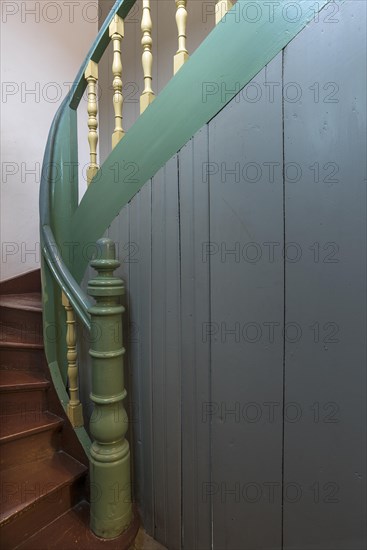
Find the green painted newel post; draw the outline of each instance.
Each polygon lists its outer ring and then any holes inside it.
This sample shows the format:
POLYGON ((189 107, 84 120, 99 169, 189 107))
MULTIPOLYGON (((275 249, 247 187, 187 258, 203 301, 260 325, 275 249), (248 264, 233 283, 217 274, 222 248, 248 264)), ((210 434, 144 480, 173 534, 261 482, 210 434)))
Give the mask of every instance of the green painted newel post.
POLYGON ((124 308, 119 303, 119 298, 124 292, 123 280, 114 276, 113 272, 120 264, 115 258, 115 246, 112 240, 104 238, 97 241, 98 257, 91 261, 91 265, 99 274, 88 283, 88 293, 97 301, 89 310, 91 317, 91 348, 89 352, 92 358, 92 386, 91 399, 94 403, 94 410, 91 418, 90 429, 93 440, 90 452, 91 504, 91 529, 99 537, 112 538, 121 534, 131 522, 132 516, 130 473, 130 454, 129 445, 125 437, 128 426, 127 414, 122 401, 127 395, 124 387, 123 358, 124 351, 122 339, 122 315, 124 308))

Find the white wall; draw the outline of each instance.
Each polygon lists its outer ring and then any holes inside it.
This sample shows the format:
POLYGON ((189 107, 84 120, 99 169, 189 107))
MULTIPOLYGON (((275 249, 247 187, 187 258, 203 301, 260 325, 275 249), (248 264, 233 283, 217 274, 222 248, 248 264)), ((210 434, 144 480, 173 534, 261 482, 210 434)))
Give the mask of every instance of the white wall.
MULTIPOLYGON (((1 68, 2 90, 1 100, 2 122, 1 145, 2 160, 1 197, 1 280, 40 267, 38 196, 41 165, 48 133, 53 116, 68 90, 98 30, 98 20, 102 21, 113 1, 107 0, 58 0, 24 1, 2 1, 1 8, 1 68)), ((125 38, 123 42, 124 126, 126 132, 139 116, 139 98, 143 88, 143 78, 141 64, 141 2, 137 1, 125 23, 125 38)), ((172 77, 173 56, 177 48, 177 34, 174 0, 152 0, 153 40, 153 89, 157 95, 172 77)), ((100 64, 100 150, 102 163, 111 149, 110 141, 114 122, 112 102, 112 75, 111 71, 112 53, 110 48, 100 64)), ((188 2, 187 42, 189 53, 193 52, 214 26, 214 17, 211 13, 215 3, 192 0, 188 2)), ((79 169, 80 197, 86 188, 85 169, 88 158, 86 115, 86 102, 82 100, 78 113, 79 169)))
POLYGON ((49 129, 55 112, 66 94, 97 32, 98 26, 98 2, 94 0, 76 0, 69 2, 65 0, 17 1, 1 2, 1 115, 2 121, 1 144, 1 280, 39 267, 39 229, 38 196, 41 165, 49 129))

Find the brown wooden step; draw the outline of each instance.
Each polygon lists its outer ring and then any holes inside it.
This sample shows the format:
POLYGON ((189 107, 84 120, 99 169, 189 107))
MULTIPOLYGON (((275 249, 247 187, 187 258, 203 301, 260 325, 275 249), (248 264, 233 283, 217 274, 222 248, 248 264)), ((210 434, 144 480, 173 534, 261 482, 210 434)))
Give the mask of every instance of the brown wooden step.
POLYGON ((0 341, 5 342, 29 343, 38 344, 42 344, 42 334, 43 330, 42 323, 42 306, 40 293, 32 293, 0 295, 0 341))
POLYGON ((13 294, 21 292, 26 293, 41 292, 41 280, 40 269, 29 271, 0 282, 0 295, 13 294))
POLYGON ((28 292, 30 293, 14 294, 10 294, 0 295, 0 307, 4 307, 12 309, 18 309, 28 311, 33 311, 42 312, 42 300, 41 293, 37 292, 28 292))
POLYGON ((43 372, 44 349, 43 344, 20 344, 12 342, 0 342, 0 364, 2 370, 16 370, 29 371, 33 373, 36 372, 43 372))
POLYGON ((15 466, 28 464, 33 461, 37 461, 52 456, 54 452, 58 449, 60 440, 59 433, 63 425, 63 420, 59 417, 46 411, 36 410, 26 410, 22 414, 8 415, 1 416, 0 433, 0 461, 1 469, 11 468, 15 466))
POLYGON ((2 548, 9 550, 13 549, 43 527, 63 514, 77 503, 80 498, 81 489, 86 471, 86 467, 65 453, 60 451, 48 459, 29 463, 26 468, 20 466, 1 471, 1 488, 0 537, 2 548))
POLYGON ((6 415, 1 417, 0 432, 0 445, 19 439, 44 431, 53 430, 63 425, 63 421, 59 417, 47 411, 40 411, 29 411, 29 414, 21 415, 6 415))
POLYGON ((42 529, 32 537, 18 546, 16 550, 70 550, 74 549, 87 550, 126 550, 131 548, 139 527, 139 520, 137 515, 135 514, 133 521, 127 530, 119 537, 109 540, 95 537, 89 528, 89 505, 86 501, 82 501, 69 511, 49 525, 42 529))
POLYGON ((43 411, 46 407, 46 390, 49 388, 50 384, 42 375, 36 372, 28 372, 4 369, 6 370, 0 370, 0 415, 25 414, 30 411, 43 411))

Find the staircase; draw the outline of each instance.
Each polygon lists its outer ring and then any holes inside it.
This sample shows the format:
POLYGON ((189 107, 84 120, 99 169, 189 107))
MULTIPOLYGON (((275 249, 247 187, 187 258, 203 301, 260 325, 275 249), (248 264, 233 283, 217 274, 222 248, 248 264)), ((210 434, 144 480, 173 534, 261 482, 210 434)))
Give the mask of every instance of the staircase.
POLYGON ((0 434, 1 486, 0 545, 4 550, 19 549, 30 550, 83 548, 88 549, 111 548, 128 548, 133 542, 137 529, 136 521, 121 537, 108 541, 95 537, 89 528, 89 510, 87 480, 88 460, 66 415, 54 388, 43 350, 42 325, 41 290, 39 271, 3 283, 0 288, 0 434))

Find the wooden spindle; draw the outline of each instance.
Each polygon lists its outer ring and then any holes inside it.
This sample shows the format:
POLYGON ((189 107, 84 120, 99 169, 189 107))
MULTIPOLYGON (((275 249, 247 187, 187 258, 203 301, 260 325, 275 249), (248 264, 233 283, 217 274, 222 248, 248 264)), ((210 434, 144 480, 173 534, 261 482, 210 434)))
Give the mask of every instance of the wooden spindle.
POLYGON ((218 0, 216 5, 215 16, 215 24, 218 24, 224 16, 233 6, 233 5, 230 0, 218 0))
POLYGON ((90 60, 85 71, 85 78, 88 84, 87 92, 88 96, 88 127, 89 129, 88 138, 90 150, 90 163, 87 172, 87 184, 89 185, 99 168, 97 162, 98 126, 97 113, 98 115, 97 98, 98 66, 94 61, 90 60))
POLYGON ((62 291, 62 303, 66 312, 66 322, 67 328, 66 333, 67 355, 69 390, 70 401, 67 405, 67 414, 71 424, 75 427, 84 426, 83 417, 82 405, 79 398, 78 377, 77 356, 76 339, 76 323, 74 311, 66 295, 62 291))
POLYGON ((125 134, 122 125, 123 98, 122 89, 123 88, 122 81, 122 67, 121 44, 124 34, 124 21, 120 16, 115 15, 109 27, 109 35, 113 44, 113 61, 112 65, 113 81, 113 91, 114 89, 113 101, 115 117, 115 128, 112 137, 112 147, 113 149, 125 134))
POLYGON ((174 75, 181 68, 184 63, 188 60, 189 56, 186 46, 186 34, 187 12, 186 8, 187 0, 175 0, 177 10, 176 11, 176 21, 178 32, 178 49, 174 57, 174 75))
POLYGON ((142 61, 144 80, 144 89, 140 99, 140 112, 142 113, 154 99, 155 95, 152 89, 152 65, 153 61, 152 50, 152 23, 150 11, 150 0, 143 0, 143 8, 141 25, 141 29, 143 34, 141 43, 143 48, 142 61))

